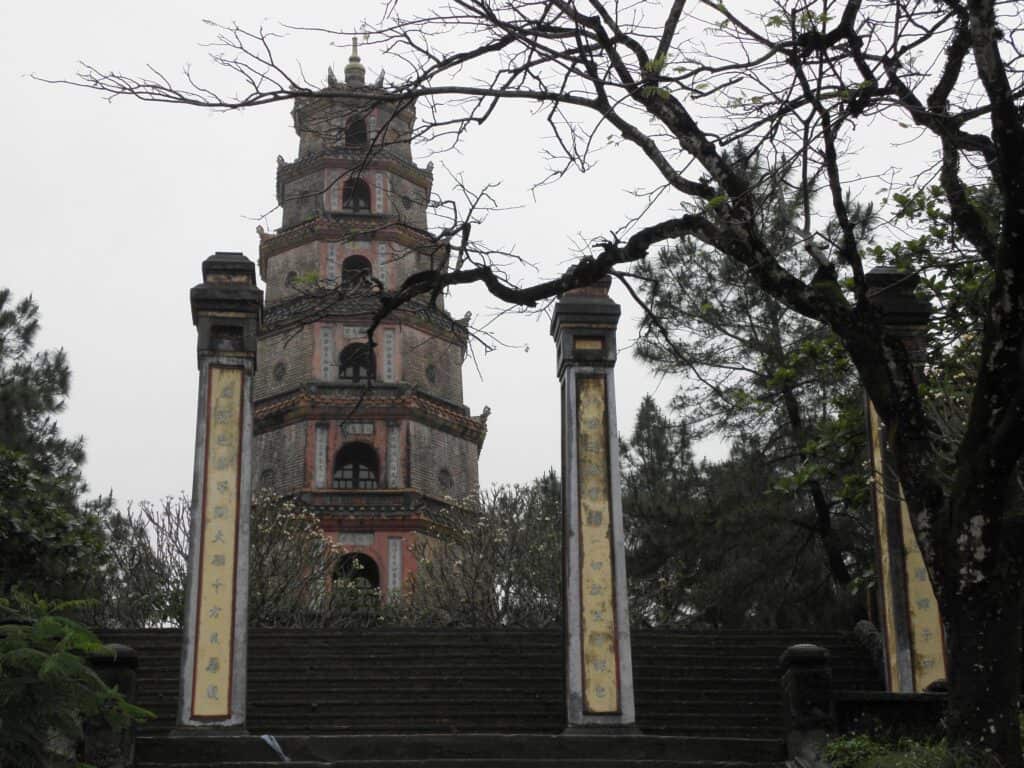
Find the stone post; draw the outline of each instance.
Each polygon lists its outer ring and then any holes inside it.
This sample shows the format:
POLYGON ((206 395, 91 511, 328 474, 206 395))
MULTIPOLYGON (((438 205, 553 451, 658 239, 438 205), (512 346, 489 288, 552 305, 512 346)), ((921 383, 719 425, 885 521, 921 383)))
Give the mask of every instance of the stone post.
MULTIPOLYGON (((884 647, 887 688, 893 692, 920 692, 936 681, 945 678, 945 652, 941 619, 931 582, 915 537, 888 443, 887 428, 869 399, 866 404, 872 475, 872 500, 876 524, 876 552, 879 610, 884 647)), ((916 274, 902 272, 892 267, 877 267, 866 275, 869 301, 881 311, 886 332, 900 340, 916 365, 923 365, 926 340, 925 333, 931 311, 930 303, 914 294, 919 280, 916 274)))
MULTIPOLYGON (((83 726, 84 741, 82 758, 89 764, 109 768, 129 768, 134 765, 135 725, 130 724, 120 729, 113 728, 102 713, 86 720, 83 726)), ((114 643, 105 645, 106 653, 89 654, 88 661, 90 666, 107 686, 118 690, 129 703, 135 703, 136 681, 138 662, 138 656, 134 649, 126 645, 114 643)))
POLYGON ((635 721, 618 448, 613 370, 616 358, 616 328, 621 308, 609 298, 610 277, 590 287, 575 290, 563 295, 556 305, 550 328, 557 347, 557 369, 562 388, 563 579, 566 643, 566 673, 567 721, 570 730, 589 728, 634 728, 635 721))
POLYGON ((788 648, 779 659, 782 672, 781 683, 788 755, 790 759, 800 758, 808 765, 821 765, 821 753, 834 722, 832 692, 832 678, 828 652, 825 648, 811 644, 798 644, 788 648))
POLYGON ((190 733, 227 727, 244 729, 246 703, 247 603, 249 564, 249 531, 252 435, 252 379, 256 362, 256 339, 261 307, 261 291, 256 287, 254 264, 239 253, 216 253, 202 263, 203 282, 191 290, 192 317, 198 331, 199 393, 191 520, 189 567, 185 609, 178 725, 190 733))

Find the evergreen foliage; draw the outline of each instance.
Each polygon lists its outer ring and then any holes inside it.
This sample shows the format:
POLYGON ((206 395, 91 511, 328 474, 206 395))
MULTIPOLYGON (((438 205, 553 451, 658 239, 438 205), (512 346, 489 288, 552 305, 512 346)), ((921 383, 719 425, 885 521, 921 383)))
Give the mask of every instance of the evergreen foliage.
POLYGON ((52 598, 74 598, 88 596, 86 586, 105 563, 105 539, 101 511, 95 506, 79 505, 79 496, 86 490, 81 473, 84 451, 82 438, 70 439, 62 436, 55 417, 64 409, 70 385, 70 372, 64 351, 36 351, 35 345, 40 323, 38 306, 30 296, 15 302, 9 289, 0 289, 0 596, 10 595, 14 588, 52 598))
POLYGON ((121 693, 106 686, 89 666, 86 656, 110 654, 109 650, 84 626, 66 617, 64 613, 82 607, 67 603, 52 603, 15 594, 12 598, 0 598, 0 768, 50 768, 63 758, 73 758, 76 744, 81 741, 83 718, 101 717, 114 728, 125 728, 133 721, 139 721, 152 714, 127 702, 121 693))
POLYGON ((906 738, 892 741, 880 740, 864 734, 857 734, 832 738, 825 747, 824 756, 831 768, 999 768, 1000 763, 995 757, 981 752, 964 749, 950 749, 945 740, 921 741, 906 738))
MULTIPOLYGON (((856 606, 846 585, 837 582, 828 566, 828 557, 813 526, 801 516, 800 498, 781 480, 783 473, 760 437, 737 435, 727 460, 696 463, 688 430, 672 422, 648 396, 640 405, 635 430, 623 449, 623 495, 631 608, 634 625, 697 628, 795 628, 849 629, 856 606)), ((871 538, 867 527, 842 529, 851 562, 869 562, 871 538)))
MULTIPOLYGON (((645 310, 636 354, 660 374, 682 382, 672 403, 673 418, 686 425, 688 439, 712 436, 733 442, 728 460, 689 469, 697 493, 668 495, 661 504, 674 504, 686 532, 659 534, 688 548, 691 619, 717 626, 850 626, 854 609, 849 593, 871 570, 863 397, 851 363, 837 337, 825 327, 800 315, 761 289, 748 269, 689 236, 637 268, 645 310)), ((769 234, 785 266, 813 282, 828 265, 822 256, 808 262, 797 218, 813 201, 807 185, 792 185, 784 168, 766 168, 761 157, 739 144, 726 157, 749 178, 765 180, 751 191, 759 227, 769 234)), ((874 218, 873 209, 850 204, 852 223, 861 239, 869 240, 874 218)), ((647 439, 638 426, 653 403, 644 403, 630 445, 647 439)), ((631 515, 647 516, 631 497, 631 515)), ((631 479, 637 467, 627 466, 627 488, 631 479)))

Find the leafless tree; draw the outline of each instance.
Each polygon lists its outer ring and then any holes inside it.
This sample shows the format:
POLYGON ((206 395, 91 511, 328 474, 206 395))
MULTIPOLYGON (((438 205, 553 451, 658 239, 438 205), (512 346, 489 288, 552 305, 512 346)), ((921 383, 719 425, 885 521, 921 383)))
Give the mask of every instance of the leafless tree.
MULTIPOLYGON (((955 746, 988 750, 1007 766, 1021 766, 1018 720, 1024 522, 1013 505, 1015 475, 1024 447, 1024 132, 1020 50, 1024 11, 1019 4, 980 0, 771 0, 747 6, 700 0, 668 0, 664 3, 551 0, 451 0, 436 11, 405 14, 397 1, 388 2, 371 39, 407 68, 403 82, 382 88, 376 99, 419 102, 422 135, 455 140, 469 127, 489 122, 501 102, 527 103, 553 130, 551 183, 572 167, 587 170, 608 131, 640 150, 664 183, 658 193, 680 201, 675 213, 628 220, 560 275, 523 285, 512 283, 456 221, 445 227, 451 259, 379 295, 382 313, 454 285, 478 281, 503 302, 528 307, 609 274, 620 276, 659 245, 689 235, 746 269, 761 288, 791 310, 828 326, 842 342, 886 426, 916 533, 940 599, 952 661, 949 734, 955 746), (869 255, 851 220, 860 156, 855 131, 901 124, 935 157, 932 177, 952 233, 987 269, 968 414, 951 475, 935 461, 942 439, 914 381, 914 366, 902 342, 885 330, 879 311, 867 300, 869 255), (769 182, 794 169, 806 185, 821 179, 824 209, 806 208, 797 226, 807 256, 800 268, 786 267, 760 225, 750 190, 766 179, 750 179, 722 150, 739 139, 767 160, 769 182), (998 210, 979 207, 976 191, 985 186, 996 191, 998 210), (825 229, 830 218, 838 224, 834 238, 825 229)), ((212 92, 192 76, 177 84, 159 74, 135 77, 85 66, 75 83, 110 95, 231 109, 315 95, 317 89, 275 60, 271 34, 225 26, 214 60, 239 75, 243 90, 231 97, 212 92)))

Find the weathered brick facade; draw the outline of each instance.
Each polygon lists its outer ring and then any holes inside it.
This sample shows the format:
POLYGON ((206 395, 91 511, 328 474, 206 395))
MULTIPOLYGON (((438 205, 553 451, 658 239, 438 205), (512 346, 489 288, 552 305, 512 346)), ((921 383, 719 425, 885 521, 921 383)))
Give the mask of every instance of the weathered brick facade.
POLYGON ((293 112, 300 153, 294 163, 278 158, 278 198, 283 211, 283 226, 273 234, 261 233, 260 270, 266 285, 266 304, 259 342, 255 395, 254 483, 282 494, 299 496, 320 515, 325 529, 347 550, 361 552, 374 560, 384 590, 397 588, 416 568, 409 546, 446 502, 473 494, 478 482, 478 456, 486 432, 485 417, 472 417, 464 405, 461 370, 467 343, 466 323, 452 319, 442 307, 417 303, 393 312, 376 329, 370 346, 366 332, 382 294, 395 289, 411 274, 441 267, 445 253, 426 236, 426 206, 432 181, 431 170, 413 164, 409 141, 416 112, 411 104, 396 106, 378 98, 378 87, 365 85, 362 65, 354 54, 343 84, 331 81, 323 96, 298 99, 293 112))

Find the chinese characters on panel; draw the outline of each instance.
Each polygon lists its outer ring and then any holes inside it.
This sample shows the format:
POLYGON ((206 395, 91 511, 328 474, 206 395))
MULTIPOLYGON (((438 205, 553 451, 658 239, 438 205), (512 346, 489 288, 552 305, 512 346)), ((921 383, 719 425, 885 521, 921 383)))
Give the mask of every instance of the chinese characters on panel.
POLYGON ((196 624, 198 628, 193 679, 193 715, 198 718, 226 718, 230 716, 230 689, 232 669, 237 527, 238 522, 243 373, 241 369, 211 366, 209 373, 208 408, 199 582, 196 624))
POLYGON ((579 376, 578 381, 579 521, 581 556, 581 596, 584 710, 593 714, 611 714, 619 711, 617 658, 612 545, 612 530, 605 382, 604 376, 579 376))

